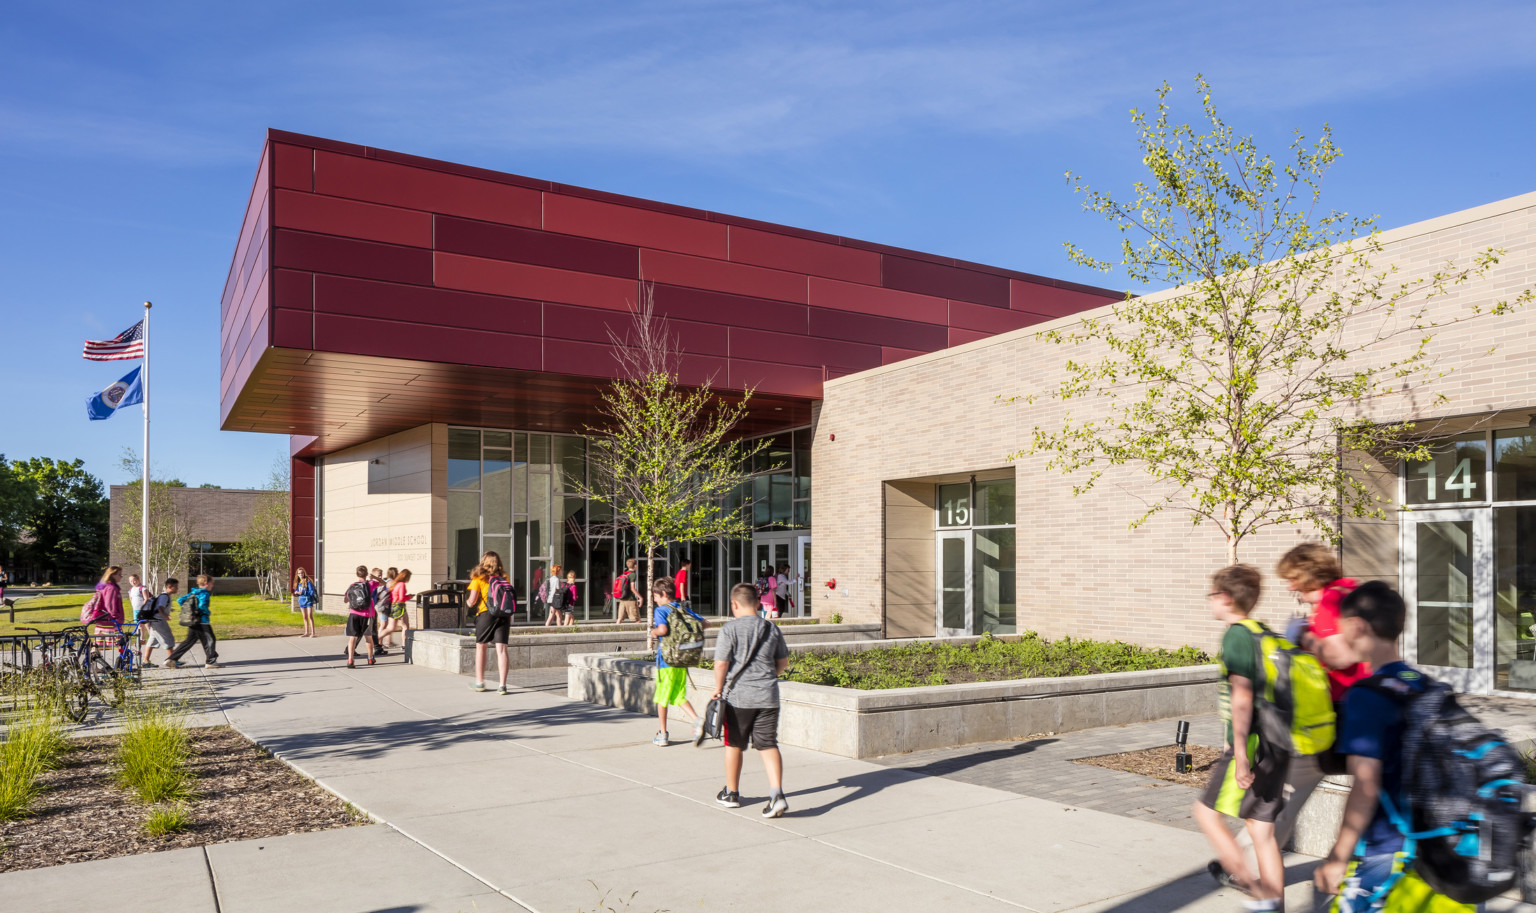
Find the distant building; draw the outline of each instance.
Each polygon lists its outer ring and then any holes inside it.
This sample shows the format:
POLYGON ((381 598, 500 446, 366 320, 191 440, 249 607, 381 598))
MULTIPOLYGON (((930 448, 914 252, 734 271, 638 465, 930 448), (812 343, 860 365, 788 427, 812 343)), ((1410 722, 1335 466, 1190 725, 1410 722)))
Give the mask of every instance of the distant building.
MULTIPOLYGON (((220 579, 218 587, 221 592, 256 592, 256 580, 247 569, 238 567, 230 556, 231 550, 249 526, 267 490, 196 488, 170 488, 168 492, 180 511, 188 520, 191 530, 189 553, 185 564, 172 570, 172 575, 185 579, 201 572, 220 579)), ((139 570, 139 566, 126 560, 117 547, 119 531, 125 522, 125 500, 137 494, 137 488, 114 484, 110 489, 109 536, 110 550, 109 563, 124 567, 124 577, 139 570)))

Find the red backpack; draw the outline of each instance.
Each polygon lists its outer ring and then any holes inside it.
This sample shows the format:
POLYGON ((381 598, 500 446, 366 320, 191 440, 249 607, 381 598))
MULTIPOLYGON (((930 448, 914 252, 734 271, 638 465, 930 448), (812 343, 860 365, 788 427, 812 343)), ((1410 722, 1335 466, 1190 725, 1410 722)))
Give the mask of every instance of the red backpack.
POLYGON ((627 571, 614 579, 612 591, 612 597, 616 600, 621 600, 625 599, 625 593, 629 576, 629 572, 627 571))

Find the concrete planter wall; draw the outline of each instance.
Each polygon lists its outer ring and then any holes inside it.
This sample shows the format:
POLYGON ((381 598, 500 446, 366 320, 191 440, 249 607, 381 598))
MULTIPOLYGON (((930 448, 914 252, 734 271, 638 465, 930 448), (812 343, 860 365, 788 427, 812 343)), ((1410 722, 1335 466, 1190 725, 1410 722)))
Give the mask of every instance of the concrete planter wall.
MULTIPOLYGON (((618 631, 553 633, 547 634, 513 634, 509 639, 509 668, 516 669, 565 667, 573 654, 641 652, 646 648, 646 628, 636 623, 618 631)), ((452 630, 413 630, 406 634, 405 658, 413 664, 460 674, 472 673, 475 652, 473 635, 452 630)), ((790 645, 866 640, 872 641, 880 635, 879 623, 834 625, 826 624, 783 625, 780 629, 790 645)), ((706 632, 708 646, 713 646, 716 627, 706 632)))
MULTIPOLYGON (((1217 666, 1207 665, 1152 671, 866 691, 789 682, 781 683, 780 742, 854 758, 1025 737, 1036 733, 1069 731, 1205 713, 1216 709, 1217 666)), ((593 654, 571 656, 568 675, 568 697, 648 714, 654 712, 654 665, 631 657, 593 654)), ((817 646, 856 650, 895 644, 891 640, 817 646)), ((709 688, 700 675, 694 682, 709 688)))

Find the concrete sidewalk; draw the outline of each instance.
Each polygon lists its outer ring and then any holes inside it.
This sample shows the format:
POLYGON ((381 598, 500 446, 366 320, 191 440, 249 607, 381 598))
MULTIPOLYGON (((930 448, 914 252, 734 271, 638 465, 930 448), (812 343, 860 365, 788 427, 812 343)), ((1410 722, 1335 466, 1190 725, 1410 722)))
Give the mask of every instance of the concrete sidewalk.
MULTIPOLYGON (((95 909, 103 885, 131 894, 160 883, 187 909, 328 911, 528 909, 548 913, 595 909, 601 892, 612 891, 611 903, 639 892, 630 909, 793 911, 821 908, 858 911, 1017 910, 1117 913, 1238 910, 1241 896, 1216 889, 1202 869, 1210 854, 1198 833, 922 773, 794 749, 784 749, 791 814, 771 822, 758 815, 767 794, 759 761, 748 757, 741 810, 720 809, 712 800, 722 781, 720 747, 652 747, 653 719, 570 701, 558 692, 523 688, 506 697, 469 692, 466 678, 410 667, 393 654, 372 667, 342 668, 339 639, 282 638, 221 643, 226 668, 160 674, 209 677, 230 723, 384 824, 376 826, 215 846, 0 876, 6 910, 95 909), (47 897, 50 905, 11 901, 47 897)), ((1298 858, 1291 872, 1290 910, 1311 910, 1310 865, 1298 858)), ((672 735, 685 738, 687 722, 678 718, 672 735)))

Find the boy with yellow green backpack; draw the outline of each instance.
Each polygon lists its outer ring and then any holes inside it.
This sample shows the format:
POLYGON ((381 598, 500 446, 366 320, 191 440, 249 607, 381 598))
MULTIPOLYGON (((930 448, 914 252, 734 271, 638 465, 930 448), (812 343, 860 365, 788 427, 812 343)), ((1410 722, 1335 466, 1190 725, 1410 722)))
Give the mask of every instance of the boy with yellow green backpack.
POLYGON ((1219 659, 1222 673, 1220 707, 1225 727, 1225 752, 1214 765, 1207 789, 1194 808, 1194 818, 1217 854, 1217 863, 1252 900, 1244 904, 1249 911, 1273 911, 1283 909, 1284 867, 1274 823, 1285 805, 1285 783, 1292 755, 1311 755, 1331 747, 1336 723, 1326 675, 1316 659, 1250 617, 1263 587, 1260 572, 1248 565, 1234 565, 1214 573, 1208 600, 1214 618, 1227 623, 1219 659), (1223 821, 1223 816, 1242 818, 1253 847, 1259 873, 1250 872, 1242 849, 1223 821))

